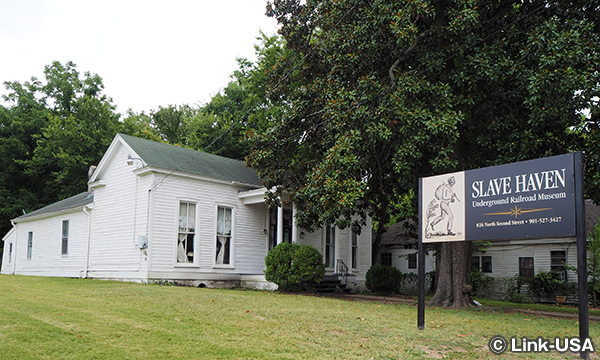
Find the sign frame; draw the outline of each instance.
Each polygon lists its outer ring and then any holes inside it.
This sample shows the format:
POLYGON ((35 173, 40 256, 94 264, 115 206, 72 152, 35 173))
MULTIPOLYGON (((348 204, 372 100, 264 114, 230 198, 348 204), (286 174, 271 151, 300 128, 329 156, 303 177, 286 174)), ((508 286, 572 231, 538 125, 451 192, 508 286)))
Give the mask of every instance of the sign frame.
MULTIPOLYGON (((583 170, 583 156, 581 152, 568 154, 467 171, 439 175, 427 178, 419 178, 418 204, 419 218, 418 261, 418 301, 417 328, 422 331, 425 327, 425 258, 424 243, 457 241, 565 237, 577 237, 578 294, 579 298, 579 339, 589 339, 588 297, 587 290, 587 259, 583 170), (515 220, 479 221, 483 217, 507 216, 514 216, 515 220), (471 211, 467 211, 467 182, 471 182, 471 211), (535 203, 544 204, 539 206, 520 207, 521 203, 535 203), (482 198, 484 194, 487 202, 474 202, 473 198, 482 198), (505 205, 514 205, 515 207, 507 210, 505 205), (479 211, 488 207, 497 209, 479 211), (518 217, 526 214, 536 214, 531 216, 518 217)), ((588 352, 580 352, 580 358, 588 359, 588 352)))

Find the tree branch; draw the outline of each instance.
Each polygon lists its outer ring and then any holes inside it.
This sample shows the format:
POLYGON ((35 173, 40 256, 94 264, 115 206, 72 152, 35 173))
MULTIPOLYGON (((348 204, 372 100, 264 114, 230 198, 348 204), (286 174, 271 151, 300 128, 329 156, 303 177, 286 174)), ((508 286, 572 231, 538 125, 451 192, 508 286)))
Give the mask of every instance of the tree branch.
POLYGON ((396 80, 393 74, 393 72, 400 63, 400 62, 404 62, 413 51, 421 40, 432 33, 433 33, 433 30, 429 29, 422 33, 417 36, 413 44, 403 52, 402 56, 396 60, 390 68, 388 72, 391 80, 391 88, 396 88, 396 80))

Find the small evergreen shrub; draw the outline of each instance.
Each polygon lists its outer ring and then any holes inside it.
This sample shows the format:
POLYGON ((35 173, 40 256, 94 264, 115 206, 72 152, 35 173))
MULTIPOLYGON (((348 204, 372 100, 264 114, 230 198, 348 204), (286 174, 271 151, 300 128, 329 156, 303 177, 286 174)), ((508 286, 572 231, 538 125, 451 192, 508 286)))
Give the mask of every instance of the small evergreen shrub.
POLYGON ((550 296, 554 296, 557 292, 562 286, 562 281, 561 281, 554 277, 552 273, 544 271, 539 271, 529 283, 529 290, 533 296, 539 300, 543 295, 550 296))
POLYGON ((483 297, 485 296, 490 285, 493 279, 479 271, 472 271, 471 274, 471 284, 473 288, 472 297, 483 297))
POLYGON ((532 299, 526 294, 522 292, 523 285, 528 284, 528 280, 518 275, 508 278, 504 278, 500 281, 499 288, 505 292, 505 296, 502 300, 515 303, 533 303, 532 299))
POLYGON ((314 247, 307 245, 302 245, 287 243, 281 243, 268 253, 265 259, 266 270, 265 271, 265 279, 278 285, 279 290, 286 291, 299 291, 303 289, 312 290, 312 285, 316 282, 321 282, 325 273, 325 268, 321 253, 314 247))
POLYGON ((402 274, 397 268, 390 266, 378 265, 374 265, 366 272, 366 280, 365 284, 368 289, 376 293, 383 294, 388 294, 399 293, 403 279, 402 274))

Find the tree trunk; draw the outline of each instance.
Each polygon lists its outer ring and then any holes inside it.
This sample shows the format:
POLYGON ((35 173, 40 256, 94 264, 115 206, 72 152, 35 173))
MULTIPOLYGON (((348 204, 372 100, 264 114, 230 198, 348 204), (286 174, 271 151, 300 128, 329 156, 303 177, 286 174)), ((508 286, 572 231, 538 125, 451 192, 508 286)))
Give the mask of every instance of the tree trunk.
POLYGON ((437 287, 434 295, 428 304, 432 305, 457 308, 470 307, 472 302, 470 296, 472 289, 470 282, 470 259, 471 247, 469 242, 463 241, 458 242, 446 242, 441 244, 440 250, 438 255, 440 257, 437 280, 437 287))
POLYGON ((380 225, 380 228, 375 232, 375 236, 372 243, 372 265, 381 264, 380 259, 381 242, 383 234, 387 231, 387 228, 386 228, 382 230, 380 225))

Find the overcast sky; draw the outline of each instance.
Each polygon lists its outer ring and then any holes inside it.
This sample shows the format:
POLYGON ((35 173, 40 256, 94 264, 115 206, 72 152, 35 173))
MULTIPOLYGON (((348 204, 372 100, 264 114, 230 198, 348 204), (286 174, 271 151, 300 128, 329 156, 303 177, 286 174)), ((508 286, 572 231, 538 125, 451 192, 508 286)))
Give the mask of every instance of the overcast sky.
MULTIPOLYGON (((34 76, 42 79, 44 67, 56 59, 62 63, 73 61, 81 74, 87 71, 98 74, 103 80, 105 94, 112 97, 118 112, 125 113, 129 107, 136 112, 149 111, 159 106, 205 103, 228 83, 230 74, 237 68, 236 57, 254 58, 254 45, 260 29, 270 35, 276 34, 277 22, 265 15, 266 0, 35 0, 0 0, 0 83, 7 81, 24 82, 34 76)), ((8 93, 2 85, 0 95, 8 93)))

